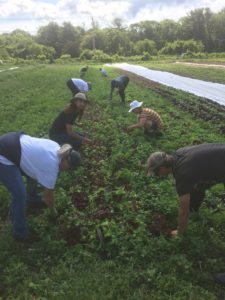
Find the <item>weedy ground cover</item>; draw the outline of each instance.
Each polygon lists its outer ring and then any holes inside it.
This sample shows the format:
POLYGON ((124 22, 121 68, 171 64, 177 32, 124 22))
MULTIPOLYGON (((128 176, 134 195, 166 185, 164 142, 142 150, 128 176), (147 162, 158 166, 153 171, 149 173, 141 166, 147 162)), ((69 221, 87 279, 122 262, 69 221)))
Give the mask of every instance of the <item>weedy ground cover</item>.
MULTIPOLYGON (((187 232, 184 237, 173 240, 167 236, 168 228, 175 228, 178 204, 173 179, 169 178, 160 181, 156 178, 147 179, 144 165, 150 153, 159 150, 172 152, 180 147, 201 142, 224 142, 223 120, 219 117, 225 113, 220 107, 186 93, 173 90, 133 76, 126 92, 127 103, 135 98, 160 113, 165 123, 164 135, 158 138, 148 138, 136 131, 128 135, 122 129, 136 120, 135 116, 128 113, 128 104, 123 106, 115 94, 112 102, 108 101, 110 79, 102 78, 97 65, 91 65, 85 79, 92 82, 93 89, 89 94, 90 104, 83 118, 84 127, 80 131, 87 132, 94 144, 82 149, 83 165, 75 174, 62 174, 58 180, 55 195, 58 215, 55 219, 47 209, 40 214, 28 216, 29 224, 38 231, 42 241, 27 246, 16 244, 11 237, 11 227, 8 214, 9 208, 8 193, 0 186, 1 233, 0 238, 0 298, 5 299, 162 299, 224 299, 224 289, 216 285, 213 280, 214 274, 224 270, 225 235, 224 231, 225 219, 224 208, 225 196, 223 187, 219 184, 207 193, 207 198, 198 215, 193 215, 187 232)), ((42 137, 47 137, 49 126, 56 115, 70 99, 71 95, 65 84, 67 79, 79 75, 80 65, 43 65, 39 66, 25 66, 11 72, 1 74, 0 81, 1 86, 0 93, 1 116, 0 133, 16 130, 21 130, 31 135, 42 137)), ((108 69, 110 78, 118 75, 119 71, 108 69)))

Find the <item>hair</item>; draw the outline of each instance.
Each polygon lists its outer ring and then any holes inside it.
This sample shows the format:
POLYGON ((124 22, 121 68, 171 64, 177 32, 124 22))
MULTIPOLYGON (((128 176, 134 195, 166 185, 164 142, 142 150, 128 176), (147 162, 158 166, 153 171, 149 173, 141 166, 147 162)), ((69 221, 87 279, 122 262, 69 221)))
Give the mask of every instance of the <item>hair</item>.
POLYGON ((67 158, 72 150, 72 146, 69 144, 63 144, 57 152, 58 155, 61 159, 66 158, 67 158))
POLYGON ((162 164, 161 165, 162 167, 169 168, 173 166, 174 161, 174 157, 172 155, 166 154, 165 158, 162 164))

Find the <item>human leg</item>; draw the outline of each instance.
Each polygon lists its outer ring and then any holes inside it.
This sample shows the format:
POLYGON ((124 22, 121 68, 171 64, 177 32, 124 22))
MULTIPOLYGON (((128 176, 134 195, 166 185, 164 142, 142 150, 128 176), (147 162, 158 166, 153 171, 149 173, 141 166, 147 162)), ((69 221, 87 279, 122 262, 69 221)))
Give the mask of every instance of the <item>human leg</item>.
POLYGON ((15 237, 20 238, 25 238, 28 236, 29 232, 27 225, 25 213, 26 197, 26 191, 20 171, 15 165, 5 165, 0 163, 0 180, 5 187, 7 188, 11 195, 11 214, 13 226, 13 233, 15 237))

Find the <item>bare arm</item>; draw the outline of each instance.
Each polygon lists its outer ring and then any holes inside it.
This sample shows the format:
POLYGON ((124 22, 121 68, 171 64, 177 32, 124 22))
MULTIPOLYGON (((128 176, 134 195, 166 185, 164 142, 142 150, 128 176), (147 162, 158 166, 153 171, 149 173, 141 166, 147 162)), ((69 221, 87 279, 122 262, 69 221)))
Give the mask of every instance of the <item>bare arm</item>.
POLYGON ((171 235, 175 237, 175 236, 183 234, 186 230, 188 225, 189 214, 190 198, 190 194, 186 194, 181 196, 180 195, 179 201, 180 199, 180 205, 178 215, 178 229, 171 232, 171 235))
POLYGON ((68 136, 74 139, 78 140, 82 140, 84 138, 78 134, 75 132, 74 133, 73 126, 69 124, 66 124, 66 129, 68 136))
POLYGON ((43 195, 44 197, 44 201, 49 208, 53 208, 54 206, 54 190, 45 188, 44 191, 43 195))
POLYGON ((92 142, 92 140, 86 137, 82 136, 81 136, 78 134, 73 130, 73 126, 69 124, 66 124, 66 128, 68 136, 69 136, 74 139, 79 140, 86 144, 91 144, 92 142))
POLYGON ((128 127, 127 130, 129 132, 137 128, 142 128, 143 126, 139 123, 135 124, 134 124, 128 127))
POLYGON ((137 128, 143 128, 145 124, 146 121, 145 118, 141 118, 137 123, 132 125, 127 128, 128 133, 129 132, 137 128))

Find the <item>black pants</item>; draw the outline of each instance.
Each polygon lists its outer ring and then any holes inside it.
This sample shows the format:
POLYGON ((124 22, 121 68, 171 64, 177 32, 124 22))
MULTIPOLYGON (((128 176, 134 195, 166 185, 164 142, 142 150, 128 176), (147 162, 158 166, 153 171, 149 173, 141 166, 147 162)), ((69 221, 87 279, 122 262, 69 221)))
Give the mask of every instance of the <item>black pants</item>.
POLYGON ((125 90, 129 82, 129 78, 127 78, 127 80, 119 86, 119 94, 121 98, 121 102, 125 103, 125 90))
POLYGON ((80 91, 77 86, 73 83, 72 79, 69 79, 67 82, 67 86, 70 90, 72 92, 73 96, 78 93, 80 92, 80 91))
POLYGON ((127 79, 122 82, 120 82, 113 80, 111 82, 111 88, 110 99, 112 99, 112 95, 114 90, 114 88, 118 88, 118 92, 120 97, 121 97, 121 102, 124 103, 125 103, 125 90, 129 82, 129 78, 125 78, 127 79))

